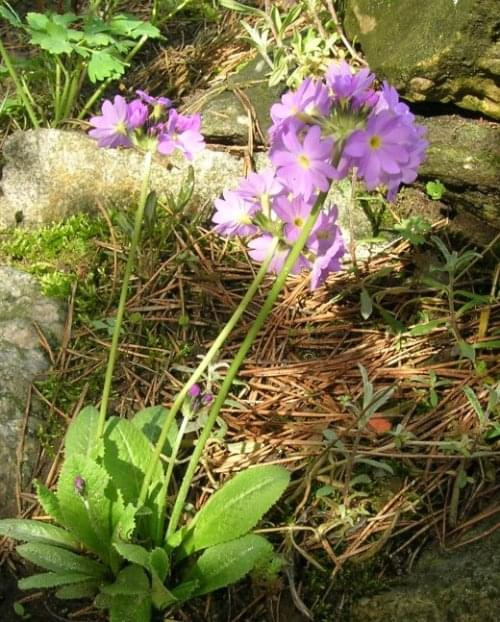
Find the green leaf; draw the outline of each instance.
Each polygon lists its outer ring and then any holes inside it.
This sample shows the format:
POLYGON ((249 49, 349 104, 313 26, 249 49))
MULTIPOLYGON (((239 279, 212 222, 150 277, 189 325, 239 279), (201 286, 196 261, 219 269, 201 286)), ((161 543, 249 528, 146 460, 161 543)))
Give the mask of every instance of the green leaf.
POLYGON ((123 501, 110 481, 110 478, 105 469, 86 456, 75 454, 66 459, 60 473, 57 493, 62 515, 62 524, 69 530, 88 548, 108 563, 110 558, 111 541, 116 528, 125 509, 123 501), (78 476, 83 480, 83 491, 79 492, 75 486, 75 480, 78 476))
POLYGON ((159 547, 155 547, 149 554, 149 560, 150 568, 154 570, 162 582, 166 579, 169 573, 170 567, 170 560, 166 552, 163 548, 159 547))
POLYGON ((8 5, 6 6, 8 7, 0 6, 0 16, 4 18, 8 23, 16 28, 22 28, 22 22, 18 14, 8 5))
POLYGON ((474 346, 465 341, 461 340, 457 342, 457 343, 461 356, 470 360, 473 362, 475 361, 475 351, 474 346))
POLYGON ((441 199, 446 190, 445 186, 438 180, 434 180, 436 181, 431 181, 427 182, 426 187, 426 191, 429 197, 434 200, 438 200, 441 199))
POLYGON ((144 22, 124 14, 113 16, 108 25, 110 32, 125 37, 138 38, 144 36, 151 38, 157 38, 161 36, 160 30, 148 22, 144 22))
POLYGON ((149 570, 149 551, 141 545, 121 542, 117 542, 113 545, 120 555, 126 560, 132 563, 140 566, 149 570))
POLYGON ((71 584, 66 585, 56 590, 55 594, 57 598, 66 600, 67 599, 90 599, 94 597, 98 591, 99 583, 94 580, 87 580, 79 583, 71 584))
POLYGON ((115 582, 104 586, 100 589, 104 593, 112 596, 121 595, 140 595, 149 592, 150 586, 148 577, 143 568, 135 564, 131 564, 123 568, 117 575, 115 582))
POLYGON ((109 52, 104 50, 99 50, 97 51, 93 51, 87 68, 89 77, 92 83, 105 80, 109 78, 117 79, 125 72, 125 63, 109 52))
POLYGON ((371 316, 373 309, 373 305, 372 300, 369 294, 365 288, 361 289, 360 302, 360 310, 362 318, 366 320, 371 316))
POLYGON ((54 55, 69 54, 73 51, 73 47, 69 40, 68 31, 64 26, 49 21, 44 30, 31 30, 31 43, 39 46, 43 49, 54 55))
POLYGON ((26 21, 29 26, 35 30, 45 30, 50 21, 46 14, 33 12, 28 12, 26 16, 26 21))
POLYGON ((255 526, 262 517, 284 492, 290 481, 290 474, 285 468, 275 465, 265 465, 240 472, 215 493, 193 519, 194 524, 182 546, 183 552, 187 554, 234 539, 246 533, 255 526))
MULTIPOLYGON (((139 496, 145 474, 151 462, 153 455, 153 447, 143 433, 133 424, 127 420, 114 417, 108 420, 104 436, 104 453, 103 464, 112 479, 114 484, 122 492, 125 503, 135 504, 139 496)), ((153 511, 157 510, 156 496, 164 480, 164 474, 161 464, 157 463, 153 475, 149 491, 154 491, 147 504, 153 511)))
POLYGON ((39 481, 35 481, 35 487, 38 500, 45 512, 55 520, 62 524, 63 521, 58 499, 56 494, 39 481))
MULTIPOLYGON (((272 546, 266 539, 259 535, 251 534, 238 539, 227 542, 208 548, 200 557, 184 577, 184 581, 198 581, 199 585, 192 595, 196 596, 208 593, 236 582, 242 578, 256 566, 271 557, 273 551, 272 546)), ((178 596, 177 592, 173 590, 174 595, 178 596)))
POLYGON ((29 543, 21 545, 16 548, 17 553, 26 559, 41 567, 56 573, 78 573, 92 577, 101 578, 107 572, 107 568, 101 564, 84 556, 74 553, 62 548, 46 544, 36 543, 29 543))
MULTIPOLYGON (((156 443, 160 435, 166 417, 169 411, 162 406, 152 406, 137 412, 132 419, 131 423, 140 430, 152 444, 156 443)), ((169 457, 178 434, 178 427, 175 421, 173 421, 168 432, 168 437, 161 452, 169 457)))
POLYGON ((87 406, 80 411, 70 424, 66 433, 65 442, 65 453, 66 457, 78 454, 78 455, 91 456, 95 450, 96 444, 96 437, 99 414, 98 410, 93 406, 87 406))
POLYGON ((445 321, 444 319, 436 319, 425 323, 419 324, 411 328, 409 332, 411 336, 423 336, 427 335, 437 328, 443 325, 445 321))
POLYGON ((46 523, 40 521, 24 519, 5 519, 0 521, 0 534, 15 539, 19 540, 49 544, 60 546, 78 551, 80 549, 78 541, 74 539, 72 535, 62 528, 46 523))
POLYGON ((18 584, 19 588, 24 590, 29 589, 44 589, 69 584, 78 583, 84 581, 88 581, 90 577, 88 575, 77 572, 68 572, 64 573, 50 572, 45 573, 36 574, 29 577, 19 580, 18 584))

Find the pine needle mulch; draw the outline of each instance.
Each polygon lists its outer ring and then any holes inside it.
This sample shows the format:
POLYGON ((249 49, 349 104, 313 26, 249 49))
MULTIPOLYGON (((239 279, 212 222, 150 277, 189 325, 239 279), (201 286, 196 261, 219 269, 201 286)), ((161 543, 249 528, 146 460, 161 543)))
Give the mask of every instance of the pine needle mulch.
MULTIPOLYGON (((368 558, 387 546, 392 555, 428 533, 438 537, 445 544, 474 523, 500 512, 500 505, 491 502, 500 487, 496 480, 500 465, 499 441, 485 441, 486 423, 466 393, 472 390, 485 411, 489 389, 499 377, 500 364, 494 347, 500 324, 500 302, 469 312, 459 319, 460 336, 476 346, 476 364, 461 357, 448 327, 442 323, 419 336, 410 334, 419 313, 435 319, 449 316, 448 301, 419 283, 417 259, 406 242, 397 242, 371 260, 358 265, 358 274, 348 269, 329 278, 327 286, 311 294, 306 277, 291 278, 241 370, 218 431, 207 450, 190 498, 197 508, 221 482, 232 473, 252 464, 281 463, 293 471, 293 482, 281 512, 267 531, 281 531, 294 549, 312 563, 325 567, 314 557, 322 551, 331 561, 330 571, 337 572, 346 560, 368 558), (368 422, 363 421, 361 365, 365 368, 375 391, 393 389, 390 398, 368 422), (406 332, 394 332, 375 309, 368 320, 361 317, 360 294, 363 286, 374 295, 381 292, 384 311, 408 326, 406 332)), ((112 408, 125 417, 142 407, 161 403, 168 407, 199 354, 203 354, 245 291, 254 269, 238 245, 228 245, 203 229, 192 229, 182 223, 172 231, 172 251, 157 266, 143 258, 127 313, 141 320, 122 344, 112 408), (154 335, 170 346, 148 345, 154 335)), ((58 378, 84 386, 86 378, 103 369, 109 340, 86 325, 67 338, 55 359, 58 378)), ((215 393, 227 363, 240 344, 267 291, 265 286, 223 350, 208 383, 215 393)), ((481 270, 479 261, 456 288, 489 291, 492 271, 481 270)), ((51 411, 66 422, 88 398, 85 390, 70 414, 51 403, 51 411)), ((56 481, 59 453, 46 478, 49 485, 56 481)), ((27 511, 34 497, 23 492, 23 507, 27 511)), ((119 262, 114 258, 116 272, 110 282, 118 283, 119 262)), ((102 243, 108 249, 121 256, 121 249, 102 243)), ((102 298, 111 295, 110 283, 102 298)))

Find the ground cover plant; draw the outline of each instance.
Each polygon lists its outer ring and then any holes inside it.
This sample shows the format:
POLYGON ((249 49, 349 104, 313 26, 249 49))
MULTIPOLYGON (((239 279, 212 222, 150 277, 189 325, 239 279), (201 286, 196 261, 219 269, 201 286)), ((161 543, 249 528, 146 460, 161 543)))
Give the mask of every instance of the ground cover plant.
MULTIPOLYGON (((487 484, 495 469, 493 444, 498 437, 497 339, 485 337, 498 314, 495 298, 499 270, 473 272, 483 257, 475 253, 454 251, 419 222, 398 224, 400 238, 383 259, 361 263, 337 275, 345 248, 336 213, 324 195, 330 183, 356 166, 369 188, 383 183, 394 193, 400 181, 411 181, 425 146, 410 114, 387 84, 375 99, 369 71, 354 73, 345 65, 333 65, 324 84, 310 80, 285 95, 271 112, 275 123, 271 159, 277 170, 251 175, 217 201, 213 224, 229 240, 203 248, 208 214, 193 223, 185 195, 162 207, 147 190, 148 154, 145 159, 145 180, 134 234, 117 214, 111 215, 131 264, 119 267, 123 295, 99 319, 88 309, 88 332, 95 343, 114 336, 100 412, 90 406, 75 417, 66 437, 64 463, 55 492, 39 484, 40 502, 65 531, 40 522, 3 522, 5 533, 32 541, 18 552, 50 572, 22 580, 22 587, 58 585, 59 597, 98 596, 96 603, 111 612, 111 619, 148 619, 152 604, 160 610, 180 602, 199 619, 213 619, 190 599, 238 579, 252 569, 270 585, 282 566, 296 606, 307 616, 310 608, 329 621, 333 613, 321 599, 337 585, 317 576, 339 575, 347 560, 375 556, 390 539, 404 551, 406 531, 430 530, 441 519, 455 529, 463 500, 470 506, 490 493, 487 484), (272 465, 244 471, 211 497, 190 483, 203 472, 214 489, 213 470, 222 475, 258 462, 282 463, 295 474, 281 510, 255 534, 246 535, 289 483, 288 470, 272 465), (214 318, 227 317, 228 292, 238 315, 246 305, 251 318, 235 328, 224 349, 212 325, 203 320, 204 309, 215 300, 214 318), (169 251, 154 260, 137 244, 141 222, 165 234, 169 251), (433 249, 433 265, 411 283, 409 247, 433 249), (321 584, 314 596, 297 593, 295 573, 306 563, 317 571, 310 584, 321 584), (278 296, 265 271, 274 272, 286 291, 275 311, 263 296, 268 286, 278 296), (264 262, 248 294, 244 291, 250 268, 242 256, 241 234, 248 241, 247 254, 253 261, 264 262), (284 535, 279 558, 262 537, 267 533, 284 535), (453 464, 451 499, 439 504, 453 464), (430 524, 416 513, 424 505, 435 506, 430 524), (438 358, 451 342, 456 353, 443 365, 438 358), (214 282, 214 256, 228 264, 214 282), (247 501, 223 522, 220 510, 247 501), (169 331, 157 330, 155 324, 166 325, 172 309, 177 310, 169 331), (175 459, 192 456, 185 475, 175 459), (292 201, 285 190, 290 179, 297 196, 292 201), (133 401, 150 405, 133 414, 133 401), (132 268, 140 281, 126 284, 132 268), (364 320, 372 322, 366 332, 356 327, 364 320), (128 452, 125 446, 132 439, 138 451, 128 452), (193 352, 204 358, 197 368, 193 352), (311 268, 310 281, 299 273, 311 268), (170 411, 153 404, 172 403, 170 411), (186 527, 176 530, 182 515, 186 527)), ((165 154, 180 148, 189 157, 202 146, 197 118, 187 119, 171 108, 170 101, 139 92, 133 103, 114 95, 91 120, 93 136, 105 147, 136 147, 165 154)), ((241 608, 235 615, 263 616, 263 610, 248 611, 242 588, 235 588, 241 608)), ((103 364, 97 354, 93 396, 98 401, 103 364)), ((103 272, 100 288, 109 293, 103 272)), ((78 352, 66 358, 79 364, 78 352)))

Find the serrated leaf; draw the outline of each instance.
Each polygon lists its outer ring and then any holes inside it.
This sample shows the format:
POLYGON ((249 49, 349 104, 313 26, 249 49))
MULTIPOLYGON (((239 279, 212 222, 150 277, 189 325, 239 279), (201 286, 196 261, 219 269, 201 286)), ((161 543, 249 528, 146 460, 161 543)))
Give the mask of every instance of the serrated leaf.
POLYGON ((252 468, 239 473, 214 494, 194 518, 194 524, 182 546, 183 552, 187 554, 234 539, 246 533, 255 526, 262 517, 284 492, 290 481, 290 473, 284 468, 277 465, 267 465, 259 467, 252 468))
POLYGON ((113 545, 120 555, 126 560, 132 563, 147 569, 149 569, 149 551, 141 545, 121 542, 117 542, 113 545))
POLYGON ((159 547, 155 547, 149 554, 149 561, 150 567, 154 570, 161 581, 164 582, 167 577, 169 573, 170 567, 170 560, 166 552, 163 548, 159 547))
POLYGON ((140 595, 149 591, 150 586, 148 577, 143 568, 135 564, 127 566, 120 571, 113 583, 106 585, 101 588, 102 593, 112 596, 123 595, 140 595))
POLYGON ((15 539, 24 541, 51 544, 75 550, 80 550, 78 541, 67 531, 57 526, 46 523, 40 521, 24 519, 5 519, 0 521, 0 534, 15 539))
POLYGON ((123 14, 113 16, 108 25, 110 31, 118 35, 131 37, 132 38, 138 38, 144 35, 150 38, 157 38, 161 36, 160 30, 148 22, 145 22, 123 14))
POLYGON ((62 516, 58 500, 56 494, 39 481, 35 481, 35 487, 37 494, 37 498, 45 513, 62 525, 62 516))
POLYGON ((95 450, 96 444, 96 435, 99 416, 98 410, 93 406, 87 406, 80 411, 70 424, 66 433, 65 442, 65 453, 66 457, 76 454, 87 456, 91 456, 95 450))
MULTIPOLYGON (((184 577, 184 581, 198 581, 199 585, 191 596, 197 596, 205 594, 234 583, 242 578, 256 566, 271 557, 273 551, 272 546, 266 539, 259 535, 251 534, 238 539, 227 542, 208 548, 200 557, 184 577)), ((178 593, 174 589, 173 593, 178 597, 178 593)))
POLYGON ((66 459, 59 477, 57 493, 62 515, 62 524, 68 529, 88 548, 109 564, 110 558, 111 540, 125 508, 122 499, 113 486, 105 469, 86 456, 75 454, 66 459), (78 476, 83 482, 83 492, 78 492, 74 482, 78 476))
POLYGON ((17 553, 26 559, 41 567, 56 573, 79 573, 87 576, 99 578, 105 575, 107 571, 106 567, 99 563, 86 557, 59 547, 46 544, 36 543, 30 543, 21 545, 16 548, 17 553))
POLYGON ((76 599, 93 598, 96 594, 98 590, 98 582, 94 580, 87 580, 79 583, 71 584, 60 587, 55 593, 55 596, 59 599, 67 600, 68 599, 76 599))
MULTIPOLYGON (((153 456, 153 447, 146 437, 137 427, 127 420, 114 417, 109 420, 104 434, 104 452, 103 463, 106 470, 112 478, 114 484, 121 492, 126 503, 135 504, 139 496, 145 474, 149 467, 153 456)), ((160 463, 156 464, 149 490, 158 492, 164 480, 164 474, 160 463)), ((147 504, 154 512, 157 507, 154 494, 147 504)))
POLYGON ((31 30, 31 43, 38 45, 43 49, 53 55, 68 54, 72 53, 73 47, 69 40, 68 31, 64 26, 49 21, 44 30, 31 30))
POLYGON ((92 83, 105 80, 109 78, 117 79, 125 72, 125 63, 109 52, 102 50, 98 50, 92 52, 87 69, 89 77, 92 83))
POLYGON ((26 21, 28 25, 32 28, 36 30, 44 30, 50 21, 46 14, 34 12, 28 12, 26 16, 26 21))
POLYGON ((48 572, 46 573, 36 574, 18 581, 19 588, 24 590, 29 589, 42 589, 55 587, 63 585, 71 584, 89 580, 89 576, 78 572, 70 572, 64 573, 48 572))
MULTIPOLYGON (((131 423, 140 430, 152 444, 156 443, 160 435, 163 424, 169 411, 162 406, 152 406, 137 412, 131 420, 131 423)), ((169 457, 178 434, 178 427, 175 421, 173 421, 168 432, 168 437, 161 452, 169 457)))

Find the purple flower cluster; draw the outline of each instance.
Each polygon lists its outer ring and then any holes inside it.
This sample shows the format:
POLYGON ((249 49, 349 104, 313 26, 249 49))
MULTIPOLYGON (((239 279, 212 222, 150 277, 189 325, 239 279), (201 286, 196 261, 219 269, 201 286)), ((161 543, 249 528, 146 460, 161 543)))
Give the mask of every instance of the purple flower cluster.
MULTIPOLYGON (((416 125, 414 117, 393 88, 386 84, 378 91, 374 88, 375 77, 367 68, 355 73, 345 61, 330 65, 323 80, 308 78, 294 91, 287 92, 271 109, 272 126, 269 131, 271 168, 260 173, 253 173, 233 190, 225 191, 222 198, 215 201, 216 211, 214 215, 215 231, 223 235, 253 236, 248 245, 250 256, 257 261, 265 260, 275 235, 281 240, 270 264, 270 271, 279 272, 319 196, 329 190, 332 181, 345 178, 354 167, 369 190, 381 187, 386 189, 389 201, 393 199, 401 183, 410 183, 416 179, 418 167, 424 159, 427 146, 423 128, 416 125)), ((345 251, 341 233, 336 223, 337 209, 332 205, 321 212, 302 253, 291 272, 297 273, 304 269, 311 268, 311 288, 315 288, 324 282, 329 273, 340 269, 340 261, 345 251)))
POLYGON ((91 117, 90 124, 94 127, 89 132, 90 136, 98 141, 98 146, 111 148, 139 146, 145 149, 154 150, 165 155, 170 155, 178 148, 189 161, 204 148, 204 140, 200 132, 201 118, 198 114, 187 116, 181 115, 171 106, 171 102, 168 98, 160 97, 153 97, 144 91, 138 90, 136 99, 128 102, 120 95, 115 96, 113 102, 106 100, 102 104, 101 115, 91 117))

